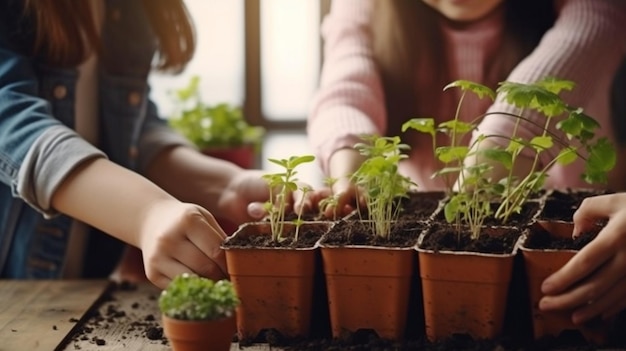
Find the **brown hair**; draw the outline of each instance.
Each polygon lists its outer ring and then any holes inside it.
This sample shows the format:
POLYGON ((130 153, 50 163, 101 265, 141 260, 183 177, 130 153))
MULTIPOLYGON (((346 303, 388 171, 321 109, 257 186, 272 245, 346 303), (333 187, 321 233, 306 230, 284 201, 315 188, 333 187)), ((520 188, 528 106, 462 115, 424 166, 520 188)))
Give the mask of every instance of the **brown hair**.
MULTIPOLYGON (((100 50, 100 43, 91 10, 89 1, 63 0, 46 1, 24 0, 24 13, 34 25, 32 54, 42 58, 48 63, 57 66, 74 66, 86 59, 93 50, 100 50)), ((143 0, 142 4, 159 41, 158 57, 156 68, 163 70, 181 71, 192 57, 195 49, 195 35, 193 25, 187 9, 182 0, 143 0)))
MULTIPOLYGON (((386 97, 386 105, 388 117, 387 135, 399 135, 402 123, 417 113, 415 104, 417 71, 424 75, 419 78, 433 88, 433 97, 429 96, 427 101, 434 101, 433 105, 442 98, 440 92, 449 78, 440 63, 445 59, 441 35, 437 24, 441 15, 420 0, 376 0, 371 22, 374 59, 379 69, 386 97)), ((491 67, 492 71, 488 76, 495 77, 496 82, 480 82, 484 84, 496 83, 505 79, 509 73, 538 43, 542 36, 552 25, 556 17, 552 2, 543 0, 505 0, 505 30, 501 44, 500 55, 491 67)))

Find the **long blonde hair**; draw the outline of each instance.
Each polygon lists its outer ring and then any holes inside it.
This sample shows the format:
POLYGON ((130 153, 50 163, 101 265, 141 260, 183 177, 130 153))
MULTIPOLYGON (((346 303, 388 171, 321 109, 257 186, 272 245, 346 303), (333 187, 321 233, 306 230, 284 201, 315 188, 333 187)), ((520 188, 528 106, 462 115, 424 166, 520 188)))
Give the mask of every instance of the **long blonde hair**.
MULTIPOLYGON (((52 65, 68 67, 77 65, 87 58, 93 50, 100 50, 100 43, 90 7, 90 1, 62 0, 45 1, 37 0, 23 0, 24 18, 36 28, 32 34, 33 45, 30 49, 32 54, 52 65), (85 36, 89 40, 82 40, 85 36)), ((181 71, 192 57, 195 49, 195 36, 193 24, 186 8, 182 0, 142 0, 143 6, 159 41, 158 58, 156 68, 163 70, 181 71)))
MULTIPOLYGON (((426 81, 427 86, 433 86, 433 97, 427 101, 431 101, 443 95, 439 93, 449 78, 440 63, 445 59, 441 35, 438 26, 438 20, 441 15, 420 0, 376 0, 371 23, 374 58, 381 75, 385 92, 388 121, 387 135, 399 135, 402 123, 416 114, 415 100, 417 71, 421 74, 420 79, 426 81)), ((552 1, 540 0, 505 0, 505 29, 501 43, 500 55, 491 67, 490 77, 495 77, 496 82, 504 80, 509 73, 538 43, 542 36, 553 24, 556 17, 552 1)), ((481 82, 487 84, 493 82, 481 82)))

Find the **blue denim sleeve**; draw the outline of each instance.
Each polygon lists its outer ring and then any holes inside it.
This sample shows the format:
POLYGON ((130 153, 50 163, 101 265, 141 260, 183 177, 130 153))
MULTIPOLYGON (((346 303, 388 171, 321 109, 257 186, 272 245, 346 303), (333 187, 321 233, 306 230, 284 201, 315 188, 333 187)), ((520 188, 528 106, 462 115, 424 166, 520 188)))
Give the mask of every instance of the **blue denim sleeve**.
POLYGON ((52 115, 53 110, 49 101, 42 97, 42 90, 47 88, 40 82, 33 60, 18 53, 9 39, 7 27, 0 22, 0 183, 10 187, 14 196, 20 197, 37 210, 47 215, 51 215, 55 213, 50 207, 50 199, 54 191, 69 172, 79 163, 88 158, 95 157, 105 157, 102 153, 81 138, 52 115))
POLYGON ((166 120, 158 116, 158 111, 154 102, 150 100, 148 101, 146 118, 139 141, 139 148, 138 171, 143 172, 158 153, 169 147, 182 145, 190 147, 194 147, 186 138, 169 127, 166 120))

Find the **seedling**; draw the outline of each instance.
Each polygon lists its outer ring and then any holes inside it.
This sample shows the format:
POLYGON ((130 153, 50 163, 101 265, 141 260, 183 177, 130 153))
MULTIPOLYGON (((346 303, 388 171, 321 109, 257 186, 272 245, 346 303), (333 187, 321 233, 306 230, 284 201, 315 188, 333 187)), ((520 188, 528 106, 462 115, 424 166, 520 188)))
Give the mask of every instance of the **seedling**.
POLYGON ((338 194, 332 193, 334 184, 338 181, 338 178, 330 177, 325 177, 323 181, 326 186, 330 189, 331 193, 329 196, 319 201, 318 206, 321 213, 325 213, 326 209, 331 208, 333 209, 333 219, 337 219, 337 209, 339 198, 338 194))
POLYGON ((184 273, 175 277, 169 284, 166 289, 162 291, 158 301, 159 307, 162 313, 171 318, 183 320, 215 320, 225 318, 232 316, 239 302, 236 292, 231 282, 227 280, 214 281, 207 278, 202 277, 192 274, 184 273))
POLYGON ((450 200, 444 209, 447 221, 465 222, 471 226, 473 239, 478 236, 480 227, 486 217, 493 215, 505 224, 513 213, 518 213, 529 197, 543 187, 549 169, 556 163, 566 165, 580 158, 586 163, 582 178, 590 184, 606 182, 606 173, 614 167, 616 160, 615 150, 607 138, 595 138, 595 130, 600 126, 593 118, 583 113, 582 109, 567 105, 559 95, 560 91, 573 89, 575 83, 550 77, 528 84, 501 82, 496 92, 487 87, 473 82, 461 80, 450 83, 444 89, 461 88, 462 94, 453 120, 443 122, 436 126, 433 118, 417 118, 404 123, 402 131, 410 128, 432 135, 435 157, 444 163, 444 167, 432 176, 447 176, 458 173, 465 187, 453 193, 451 183, 447 181, 450 200), (464 97, 468 90, 481 98, 488 97, 494 100, 497 92, 505 100, 519 109, 518 113, 492 112, 478 116, 468 123, 460 121, 459 111, 464 97), (517 118, 511 136, 480 134, 470 146, 457 145, 461 136, 476 129, 478 123, 489 114, 497 114, 517 118), (509 173, 502 179, 486 179, 491 167, 486 163, 469 166, 464 165, 467 157, 484 157, 502 165, 509 173), (512 173, 516 162, 523 151, 533 154, 533 165, 531 171, 517 179, 512 173), (530 122, 542 130, 542 134, 529 140, 524 140, 517 136, 520 121, 530 122), (488 138, 503 138, 509 140, 505 148, 494 148, 478 152, 471 152, 475 146, 488 138), (447 133, 452 143, 446 146, 435 145, 436 133, 447 133), (524 115, 528 111, 538 112, 546 118, 542 125, 524 115), (556 150, 554 158, 540 167, 540 155, 550 150, 556 150), (500 205, 494 215, 490 205, 491 201, 499 201, 500 205), (557 135, 552 129, 562 132, 564 136, 557 135))
POLYGON ((399 202, 402 197, 406 197, 411 187, 415 184, 407 177, 400 174, 398 168, 399 162, 408 156, 402 152, 409 149, 408 145, 402 144, 399 137, 366 136, 362 137, 365 142, 356 144, 355 147, 366 159, 352 176, 353 183, 365 191, 367 208, 373 233, 382 238, 387 239, 391 232, 392 222, 398 219, 400 209, 399 202))
MULTIPOLYGON (((311 155, 303 156, 292 156, 288 159, 267 159, 271 162, 281 167, 283 171, 277 173, 262 175, 267 182, 270 190, 270 196, 264 207, 268 214, 271 228, 272 241, 276 242, 280 242, 284 240, 284 230, 287 202, 292 192, 299 190, 303 192, 304 197, 311 187, 298 184, 297 173, 296 168, 302 164, 314 161, 315 157, 311 155)), ((302 223, 301 217, 302 213, 302 208, 298 213, 297 219, 293 221, 296 226, 296 230, 294 240, 297 241, 299 229, 302 223)))

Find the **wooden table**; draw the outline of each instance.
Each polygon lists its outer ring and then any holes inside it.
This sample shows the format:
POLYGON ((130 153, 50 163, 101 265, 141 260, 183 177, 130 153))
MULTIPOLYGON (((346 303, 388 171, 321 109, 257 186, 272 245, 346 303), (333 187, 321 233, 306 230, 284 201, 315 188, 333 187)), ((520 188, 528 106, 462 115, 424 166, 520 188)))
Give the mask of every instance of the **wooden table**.
MULTIPOLYGON (((132 286, 116 285, 106 281, 34 281, 0 280, 0 351, 14 351, 18 350, 37 351, 68 351, 83 350, 106 351, 114 350, 127 351, 162 351, 171 350, 160 329, 160 315, 157 303, 159 290, 149 283, 132 286)), ((244 348, 251 351, 270 350, 266 345, 259 345, 244 348)), ((240 350, 237 344, 232 344, 231 351, 240 350)))

